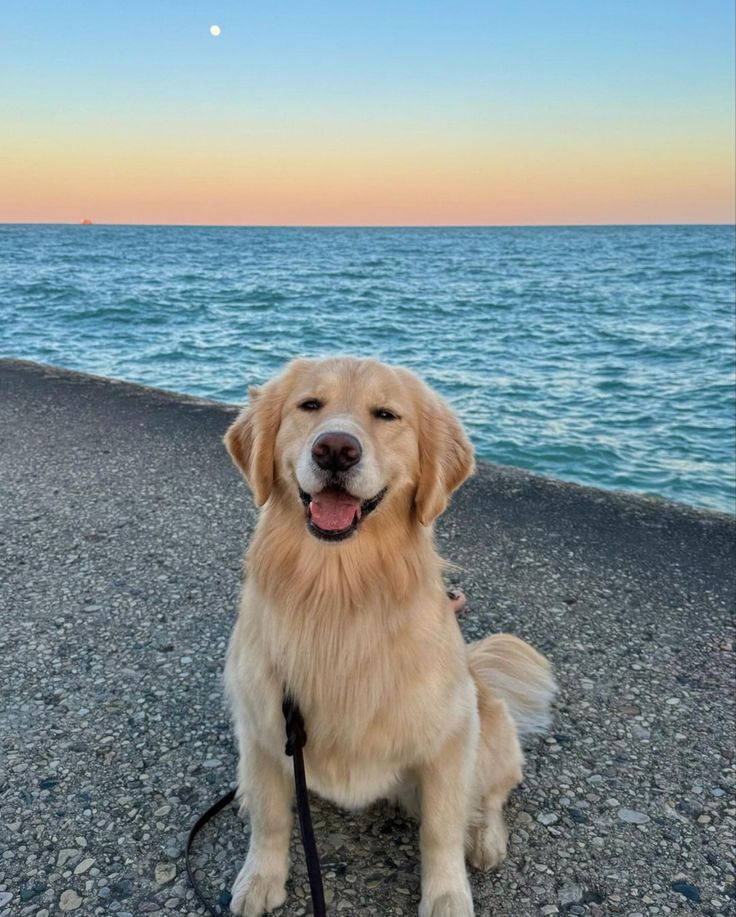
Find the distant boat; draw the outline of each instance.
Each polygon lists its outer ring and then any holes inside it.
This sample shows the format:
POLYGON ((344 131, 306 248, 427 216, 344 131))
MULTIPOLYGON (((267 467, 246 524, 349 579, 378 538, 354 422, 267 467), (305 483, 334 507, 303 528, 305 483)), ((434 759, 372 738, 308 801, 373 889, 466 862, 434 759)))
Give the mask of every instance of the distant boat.
POLYGON ((93 225, 93 224, 92 220, 88 218, 85 218, 80 221, 81 226, 82 225, 93 225))

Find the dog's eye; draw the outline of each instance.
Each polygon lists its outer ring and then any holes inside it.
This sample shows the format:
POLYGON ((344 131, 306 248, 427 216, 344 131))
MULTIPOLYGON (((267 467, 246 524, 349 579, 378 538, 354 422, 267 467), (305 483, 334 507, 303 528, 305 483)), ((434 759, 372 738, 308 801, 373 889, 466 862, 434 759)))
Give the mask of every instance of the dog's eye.
POLYGON ((323 405, 323 403, 317 399, 308 399, 299 404, 299 409, 306 411, 316 411, 320 409, 323 405))
POLYGON ((373 414, 376 418, 388 421, 398 420, 398 416, 389 410, 381 408, 373 410, 373 414))

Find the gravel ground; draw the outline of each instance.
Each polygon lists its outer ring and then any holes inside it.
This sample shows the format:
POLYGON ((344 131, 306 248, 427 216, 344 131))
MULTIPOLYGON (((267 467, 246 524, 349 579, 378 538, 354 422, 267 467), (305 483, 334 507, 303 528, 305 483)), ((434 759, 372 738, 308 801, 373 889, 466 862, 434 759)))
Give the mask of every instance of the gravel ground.
MULTIPOLYGON (((247 493, 219 442, 233 409, 16 361, 0 361, 0 690, 3 700, 0 718, 0 915, 200 913, 184 877, 182 851, 189 824, 233 781, 236 755, 220 688, 225 647, 235 611, 242 552, 255 520, 247 493)), ((551 656, 561 685, 551 734, 528 747, 526 779, 507 807, 511 834, 509 858, 496 875, 472 877, 478 915, 734 915, 734 793, 733 518, 660 502, 583 488, 485 464, 457 498, 437 531, 440 547, 460 567, 453 577, 469 594, 462 626, 470 639, 498 630, 513 630, 551 656)), ((351 816, 317 801, 315 815, 331 914, 415 915, 420 887, 415 825, 385 805, 351 816)), ((225 896, 248 845, 247 827, 231 808, 207 828, 197 848, 199 873, 214 899, 225 896)), ((295 836, 293 878, 284 915, 309 914, 306 876, 295 836)))

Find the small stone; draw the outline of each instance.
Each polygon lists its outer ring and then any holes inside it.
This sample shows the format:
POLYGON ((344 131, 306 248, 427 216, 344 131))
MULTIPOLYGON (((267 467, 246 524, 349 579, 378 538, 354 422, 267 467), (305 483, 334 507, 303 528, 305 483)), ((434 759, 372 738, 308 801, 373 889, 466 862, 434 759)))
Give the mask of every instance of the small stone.
POLYGON ((544 905, 540 910, 540 914, 545 915, 552 915, 560 913, 557 905, 544 905))
POLYGON ((203 763, 204 768, 213 769, 218 768, 222 766, 221 760, 214 758, 208 759, 203 763))
POLYGON ((26 902, 47 890, 47 886, 41 882, 37 881, 32 884, 21 889, 19 897, 22 902, 26 902))
POLYGON ((94 864, 95 860, 94 858, 86 858, 79 863, 74 870, 74 874, 77 875, 83 874, 85 872, 94 864))
POLYGON ((163 805, 154 811, 154 817, 163 817, 169 814, 171 810, 171 805, 163 805))
POLYGON ((621 808, 618 812, 618 817, 622 822, 639 825, 647 823, 649 820, 649 816, 644 813, 638 811, 625 808, 621 808))
MULTIPOLYGON (((537 821, 543 825, 548 826, 554 825, 559 819, 557 815, 553 813, 542 813, 537 816, 537 821)), ((548 913, 554 913, 553 911, 548 913)))
POLYGON ((59 853, 57 861, 57 866, 62 867, 71 859, 80 854, 80 851, 75 848, 63 848, 59 853))
POLYGON ((155 878, 158 885, 165 885, 173 880, 177 872, 176 865, 172 863, 158 863, 155 868, 155 878))
POLYGON ((74 889, 66 889, 61 895, 59 902, 59 907, 62 912, 70 912, 79 908, 82 902, 82 899, 74 889))
POLYGON ((671 884, 672 890, 682 895, 689 900, 698 903, 701 901, 700 891, 699 891, 698 887, 687 882, 682 881, 678 881, 671 884))
POLYGON ((4 908, 13 898, 13 894, 9 892, 0 892, 0 908, 4 908))
POLYGON ((583 896, 583 889, 579 886, 572 883, 567 883, 560 888, 557 895, 559 903, 564 906, 574 904, 580 901, 583 896))
POLYGON ((110 885, 110 892, 115 900, 121 900, 129 897, 133 894, 134 890, 133 882, 129 879, 122 879, 110 885))

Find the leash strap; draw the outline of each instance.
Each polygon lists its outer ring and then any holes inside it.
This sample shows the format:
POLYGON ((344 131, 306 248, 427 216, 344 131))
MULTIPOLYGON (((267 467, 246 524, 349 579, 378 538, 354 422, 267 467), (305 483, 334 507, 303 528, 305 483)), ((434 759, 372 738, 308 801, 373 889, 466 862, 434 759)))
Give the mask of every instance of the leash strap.
MULTIPOLYGON (((285 692, 282 707, 285 723, 286 739, 285 754, 293 758, 297 807, 302 843, 304 849, 313 907, 313 917, 327 917, 324 899, 320 863, 313 829, 304 768, 303 749, 307 739, 303 718, 296 702, 285 692)), ((208 902, 196 880, 191 862, 191 850, 195 839, 203 827, 223 809, 233 801, 237 790, 232 789, 213 804, 199 817, 190 830, 185 847, 185 865, 188 878, 198 900, 210 917, 222 917, 225 912, 221 909, 217 910, 208 902)))
POLYGON ((304 851, 313 906, 314 917, 326 917, 326 912, 319 857, 316 845, 307 790, 303 757, 303 748, 307 740, 303 718, 297 704, 289 694, 285 691, 282 708, 285 721, 286 737, 285 753, 293 759, 297 807, 302 844, 304 851))
POLYGON ((207 901, 194 877, 194 873, 190 859, 191 850, 194 840, 206 823, 234 800, 237 790, 232 789, 218 800, 199 817, 190 830, 185 847, 185 863, 187 875, 190 883, 200 903, 211 917, 222 917, 224 911, 214 909, 207 901))

